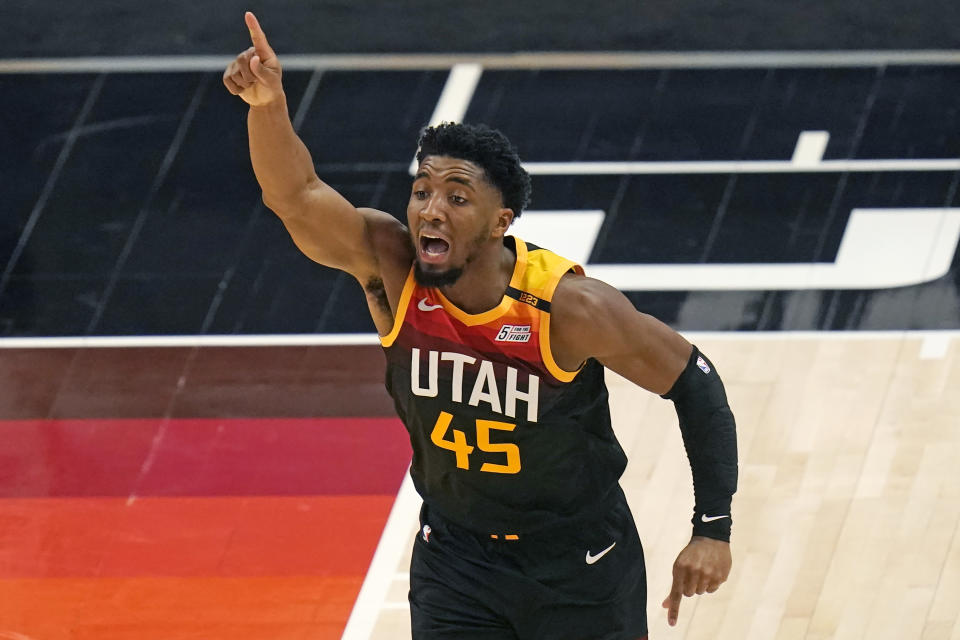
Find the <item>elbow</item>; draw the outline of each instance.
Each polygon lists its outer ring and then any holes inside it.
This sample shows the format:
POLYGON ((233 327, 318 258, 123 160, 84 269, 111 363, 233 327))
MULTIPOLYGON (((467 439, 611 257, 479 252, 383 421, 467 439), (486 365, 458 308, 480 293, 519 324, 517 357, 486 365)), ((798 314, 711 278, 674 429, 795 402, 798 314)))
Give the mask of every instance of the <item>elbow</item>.
POLYGON ((297 198, 288 196, 283 197, 263 191, 261 197, 263 204, 282 220, 288 220, 295 217, 302 209, 297 198))
POLYGON ((316 199, 316 195, 324 189, 330 188, 318 179, 314 178, 294 188, 282 191, 263 189, 261 198, 265 206, 274 212, 281 220, 288 220, 300 216, 304 211, 309 209, 309 202, 316 199))
POLYGON ((261 200, 264 205, 269 209, 280 215, 279 210, 282 209, 281 203, 277 197, 272 195, 265 191, 262 191, 261 196, 261 200))

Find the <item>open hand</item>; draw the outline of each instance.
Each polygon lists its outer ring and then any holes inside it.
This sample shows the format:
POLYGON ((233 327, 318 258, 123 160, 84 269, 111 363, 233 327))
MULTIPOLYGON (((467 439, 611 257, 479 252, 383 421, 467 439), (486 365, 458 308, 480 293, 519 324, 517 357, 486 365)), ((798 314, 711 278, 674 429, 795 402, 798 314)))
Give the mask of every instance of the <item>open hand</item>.
POLYGON ((668 623, 672 626, 676 625, 682 597, 715 592, 728 577, 732 566, 732 558, 728 542, 698 536, 694 536, 686 547, 680 552, 673 566, 673 581, 670 593, 661 605, 667 610, 668 623))
POLYGON ((253 46, 238 55, 236 59, 229 64, 223 75, 223 82, 231 94, 238 95, 251 106, 264 106, 278 100, 283 94, 281 81, 282 69, 278 59, 253 13, 246 12, 245 21, 248 28, 253 46))

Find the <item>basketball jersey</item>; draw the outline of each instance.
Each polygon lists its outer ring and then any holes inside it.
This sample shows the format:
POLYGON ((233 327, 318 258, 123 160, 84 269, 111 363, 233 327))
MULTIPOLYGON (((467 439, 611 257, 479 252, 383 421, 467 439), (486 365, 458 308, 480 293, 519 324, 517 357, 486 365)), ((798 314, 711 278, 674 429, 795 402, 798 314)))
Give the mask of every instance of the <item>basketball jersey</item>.
POLYGON ((387 358, 386 386, 409 433, 413 450, 411 473, 415 487, 429 506, 455 523, 478 532, 528 533, 569 522, 603 501, 617 485, 627 459, 612 430, 602 364, 591 358, 576 371, 564 371, 554 360, 550 350, 550 302, 559 281, 569 271, 583 274, 582 267, 549 251, 508 235, 503 242, 516 253, 514 272, 499 306, 479 314, 466 313, 444 297, 439 289, 418 285, 411 270, 404 285, 391 332, 380 339, 387 358))

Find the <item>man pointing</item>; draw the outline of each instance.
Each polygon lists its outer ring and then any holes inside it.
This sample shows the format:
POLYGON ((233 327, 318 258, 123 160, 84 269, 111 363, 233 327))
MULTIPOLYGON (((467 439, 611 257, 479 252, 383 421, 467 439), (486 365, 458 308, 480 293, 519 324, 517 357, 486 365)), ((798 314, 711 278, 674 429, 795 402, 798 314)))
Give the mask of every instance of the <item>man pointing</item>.
POLYGON ((674 562, 672 587, 663 604, 671 625, 676 623, 682 597, 716 591, 730 572, 731 501, 737 482, 735 425, 720 378, 709 359, 668 326, 637 310, 616 288, 585 276, 580 265, 507 233, 530 200, 530 180, 511 144, 498 132, 484 126, 445 124, 423 130, 404 224, 385 212, 354 206, 317 177, 309 152, 291 126, 282 81, 282 67, 253 13, 245 16, 253 46, 236 57, 223 74, 225 87, 250 105, 248 125, 251 160, 266 203, 282 221, 299 249, 314 261, 350 273, 362 287, 387 358, 387 387, 413 444, 412 480, 424 501, 409 574, 412 632, 417 639, 638 639, 647 636, 645 566, 637 529, 618 482, 627 461, 611 427, 603 367, 673 401, 693 474, 695 497, 692 538, 674 562))

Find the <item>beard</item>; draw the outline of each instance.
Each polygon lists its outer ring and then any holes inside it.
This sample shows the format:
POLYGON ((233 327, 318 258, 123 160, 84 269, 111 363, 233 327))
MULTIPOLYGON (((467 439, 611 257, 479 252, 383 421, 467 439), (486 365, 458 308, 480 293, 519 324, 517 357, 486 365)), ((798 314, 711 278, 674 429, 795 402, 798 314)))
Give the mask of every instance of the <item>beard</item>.
POLYGON ((434 288, 438 288, 448 286, 453 284, 463 275, 464 267, 453 268, 439 272, 429 272, 425 271, 420 263, 419 259, 416 259, 414 265, 414 273, 415 281, 422 286, 434 288))

